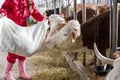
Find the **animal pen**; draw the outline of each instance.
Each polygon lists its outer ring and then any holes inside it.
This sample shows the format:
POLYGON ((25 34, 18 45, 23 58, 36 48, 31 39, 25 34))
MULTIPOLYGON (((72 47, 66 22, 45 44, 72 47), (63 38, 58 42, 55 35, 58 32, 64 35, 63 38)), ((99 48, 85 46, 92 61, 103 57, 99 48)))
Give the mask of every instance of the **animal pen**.
MULTIPOLYGON (((84 45, 90 48, 88 49, 92 49, 94 48, 93 45, 94 41, 97 45, 97 46, 101 53, 103 53, 104 56, 106 49, 109 48, 109 57, 111 58, 112 53, 113 53, 118 50, 120 50, 120 47, 118 47, 119 43, 118 45, 118 37, 120 36, 118 32, 118 15, 119 13, 118 8, 118 4, 120 1, 120 0, 38 0, 36 3, 38 10, 43 10, 43 14, 45 14, 45 11, 42 9, 49 10, 54 9, 54 14, 61 14, 64 7, 67 8, 67 13, 66 11, 68 18, 72 16, 73 17, 69 19, 72 20, 70 19, 78 20, 80 22, 81 26, 82 39, 85 40, 87 35, 85 35, 88 33, 93 34, 92 37, 93 38, 89 40, 89 37, 88 40, 87 38, 88 42, 83 42, 83 46, 84 45), (93 15, 88 18, 87 14, 90 14, 86 11, 90 9, 87 8, 87 3, 94 4, 96 5, 94 13, 91 13, 91 15, 93 15), (106 11, 100 12, 99 11, 98 7, 99 4, 103 4, 109 6, 109 9, 106 9, 106 11), (78 1, 80 1, 82 5, 82 11, 77 11, 77 7, 78 1), (70 8, 71 4, 74 8, 73 11, 74 11, 72 15, 70 12, 70 8), (57 8, 59 9, 59 13, 57 13, 56 7, 57 8), (82 14, 82 16, 78 15, 81 14, 82 14), (79 20, 82 19, 81 21, 79 20), (108 41, 110 42, 105 42, 108 41), (64 1, 64 3, 62 2, 64 1), (92 26, 92 30, 91 28, 92 26), (89 27, 89 31, 88 29, 89 27), (98 12, 100 13, 97 13, 98 12), (109 31, 106 31, 107 30, 109 31), (87 33, 86 32, 87 30, 87 33), (102 31, 104 32, 101 32, 102 31), (105 33, 106 32, 108 33, 105 33), (102 34, 104 35, 101 35, 102 34), (102 41, 103 40, 105 41, 102 41), (102 42, 99 42, 100 41, 102 42)), ((93 75, 91 75, 90 71, 87 69, 86 64, 86 53, 83 48, 83 50, 81 50, 83 62, 81 63, 78 58, 79 50, 74 51, 76 52, 62 51, 61 55, 62 54, 64 56, 67 62, 73 71, 75 71, 82 79, 83 80, 92 80, 93 75)), ((98 67, 100 66, 95 63, 95 65, 94 67, 98 66, 98 67)), ((94 54, 94 59, 96 62, 96 58, 94 54)), ((95 77, 97 77, 98 74, 96 73, 95 77)), ((94 53, 96 52, 92 51, 90 52, 94 53)), ((104 76, 106 75, 101 75, 104 76)))
MULTIPOLYGON (((116 52, 115 51, 120 49, 118 46, 117 48, 118 42, 118 4, 120 1, 120 0, 112 0, 114 1, 110 0, 84 0, 80 1, 82 2, 82 21, 84 24, 87 20, 86 19, 86 3, 91 3, 96 4, 96 6, 96 8, 97 6, 98 7, 97 5, 100 4, 102 4, 109 5, 110 7, 110 14, 107 15, 110 15, 110 22, 109 39, 110 39, 109 42, 109 47, 110 51, 108 52, 110 52, 109 57, 111 57, 112 53, 116 52)), ((78 52, 70 53, 64 51, 63 53, 62 51, 62 53, 66 59, 72 69, 80 75, 83 79, 84 80, 90 80, 91 75, 90 74, 86 67, 85 68, 86 63, 86 59, 85 52, 83 52, 83 64, 82 64, 78 61, 77 56, 78 52)), ((68 10, 67 11, 68 16, 70 16, 69 6, 71 3, 72 1, 74 5, 74 19, 78 20, 76 19, 78 18, 77 16, 77 12, 76 8, 77 2, 79 0, 70 1, 72 0, 66 0, 66 5, 68 10)), ((56 8, 60 7, 59 8, 59 12, 60 14, 62 10, 61 7, 61 0, 53 0, 52 5, 52 7, 50 8, 54 9, 54 14, 56 14, 56 8)), ((95 41, 98 43, 100 42, 96 40, 100 39, 98 37, 98 33, 97 31, 100 31, 98 30, 96 30, 96 31, 96 36, 95 41)), ((99 26, 98 24, 100 24, 102 24, 97 22, 94 24, 97 24, 97 25, 94 26, 99 26)), ((97 9, 99 8, 97 8, 96 9, 96 15, 94 17, 98 16, 97 15, 97 9)), ((45 6, 48 8, 48 5, 45 6)), ((99 46, 101 44, 97 45, 99 46)))
MULTIPOLYGON (((80 0, 82 4, 82 21, 84 24, 87 20, 86 19, 86 3, 91 3, 96 4, 96 6, 96 8, 97 6, 98 7, 97 5, 100 4, 103 4, 111 6, 109 7, 110 9, 110 22, 109 39, 110 39, 109 42, 109 53, 110 51, 109 57, 111 57, 112 53, 116 52, 115 51, 120 49, 118 46, 117 48, 118 42, 118 4, 120 1, 120 0, 80 0)), ((89 72, 85 66, 86 64, 86 58, 85 54, 87 53, 83 52, 83 64, 80 63, 77 58, 78 52, 70 53, 64 51, 62 54, 63 54, 69 64, 72 69, 80 75, 83 79, 84 80, 90 80, 91 74, 90 76, 89 72)), ((63 0, 44 0, 44 2, 43 2, 44 4, 38 4, 39 9, 41 7, 45 7, 47 9, 54 9, 54 14, 58 13, 56 12, 56 8, 59 8, 59 13, 63 12, 62 11, 61 6, 64 4, 61 4, 63 0)), ((68 16, 72 15, 70 13, 69 6, 72 2, 74 6, 74 19, 78 20, 76 19, 78 18, 77 15, 78 15, 77 12, 76 8, 77 2, 79 0, 65 0, 65 2, 66 2, 64 6, 67 6, 67 12, 68 16)), ((98 33, 97 31, 100 31, 98 30, 96 30, 96 37, 95 40, 97 43, 98 45, 99 41, 96 41, 99 39, 98 37, 98 33)), ((100 26, 97 24, 102 24, 99 22, 100 23, 96 22, 95 22, 95 26, 100 26)), ((96 9, 96 15, 93 17, 97 17, 97 9, 99 8, 97 8, 96 9)), ((98 47, 100 45, 99 43, 98 47)))

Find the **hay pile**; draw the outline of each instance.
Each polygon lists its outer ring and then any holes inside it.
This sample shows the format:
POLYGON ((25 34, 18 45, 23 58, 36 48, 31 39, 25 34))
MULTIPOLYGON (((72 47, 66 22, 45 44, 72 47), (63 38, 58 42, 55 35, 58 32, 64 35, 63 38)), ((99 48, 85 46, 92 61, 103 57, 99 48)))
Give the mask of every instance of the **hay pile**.
POLYGON ((34 68, 37 70, 33 76, 33 79, 36 80, 80 80, 80 78, 78 74, 77 74, 73 71, 72 70, 66 62, 65 58, 63 57, 59 51, 55 50, 49 50, 44 52, 38 53, 34 55, 30 58, 29 57, 29 61, 33 66, 34 64, 34 68))
MULTIPOLYGON (((30 64, 32 64, 34 67, 35 72, 33 76, 33 80, 82 80, 80 76, 70 68, 64 57, 62 56, 61 52, 60 52, 56 50, 47 50, 43 52, 40 52, 36 54, 29 58, 29 60, 28 60, 30 64)), ((91 75, 93 75, 94 79, 90 79, 93 80, 104 80, 104 77, 97 77, 97 79, 94 72, 93 71, 93 67, 95 66, 91 66, 91 67, 87 65, 86 67, 91 71, 91 75)), ((92 61, 89 59, 91 59, 90 54, 86 56, 89 58, 87 58, 87 63, 89 63, 88 61, 92 61)), ((80 54, 78 58, 81 59, 81 63, 82 61, 82 54, 80 54)))

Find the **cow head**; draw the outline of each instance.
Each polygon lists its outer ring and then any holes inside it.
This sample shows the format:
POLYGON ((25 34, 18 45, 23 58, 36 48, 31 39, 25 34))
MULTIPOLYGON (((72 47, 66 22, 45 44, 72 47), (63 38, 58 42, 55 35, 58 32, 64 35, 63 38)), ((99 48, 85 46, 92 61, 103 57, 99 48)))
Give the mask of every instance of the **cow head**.
POLYGON ((48 37, 47 38, 47 42, 46 40, 48 47, 52 48, 55 47, 61 47, 69 43, 69 44, 76 41, 76 40, 80 35, 80 25, 78 21, 76 20, 72 20, 67 23, 62 27, 59 28, 59 26, 58 28, 59 24, 63 23, 63 21, 64 21, 62 17, 58 15, 52 15, 54 16, 50 16, 50 20, 51 30, 48 37), (55 29, 57 29, 56 33, 55 30, 55 29))
POLYGON ((94 44, 94 51, 96 55, 98 58, 98 59, 102 60, 102 61, 113 65, 113 68, 109 73, 106 78, 106 80, 120 80, 120 58, 116 58, 114 61, 114 59, 110 59, 106 57, 105 57, 102 55, 101 54, 98 50, 96 44, 94 44))
POLYGON ((63 26, 67 23, 66 22, 63 17, 60 16, 56 14, 54 14, 50 16, 48 20, 49 20, 50 28, 50 32, 48 37, 53 35, 63 27, 65 27, 63 26))

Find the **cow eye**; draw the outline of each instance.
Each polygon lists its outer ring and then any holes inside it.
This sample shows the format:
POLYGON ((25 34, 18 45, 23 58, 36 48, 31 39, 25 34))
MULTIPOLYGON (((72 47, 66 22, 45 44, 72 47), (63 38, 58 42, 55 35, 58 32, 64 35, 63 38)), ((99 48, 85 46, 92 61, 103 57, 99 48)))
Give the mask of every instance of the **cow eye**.
POLYGON ((67 36, 67 34, 62 34, 65 36, 67 36))

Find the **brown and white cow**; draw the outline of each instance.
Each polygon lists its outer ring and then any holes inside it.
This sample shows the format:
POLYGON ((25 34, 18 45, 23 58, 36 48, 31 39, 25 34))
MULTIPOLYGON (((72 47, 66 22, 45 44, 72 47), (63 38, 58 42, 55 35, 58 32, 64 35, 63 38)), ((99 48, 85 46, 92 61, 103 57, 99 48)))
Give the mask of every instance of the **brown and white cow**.
MULTIPOLYGON (((105 5, 103 5, 99 4, 99 5, 87 3, 86 6, 86 18, 89 19, 89 18, 94 17, 94 14, 95 16, 97 11, 97 15, 98 15, 107 10, 108 8, 109 10, 109 6, 105 5)), ((78 20, 80 18, 82 21, 82 17, 79 16, 82 16, 82 4, 77 4, 76 7, 77 13, 79 17, 78 16, 78 20)), ((69 18, 73 18, 67 15, 68 13, 67 14, 68 10, 68 7, 64 7, 66 8, 63 8, 62 13, 66 19, 69 18)), ((70 8, 70 14, 73 15, 74 13, 74 5, 71 5, 70 8)))

